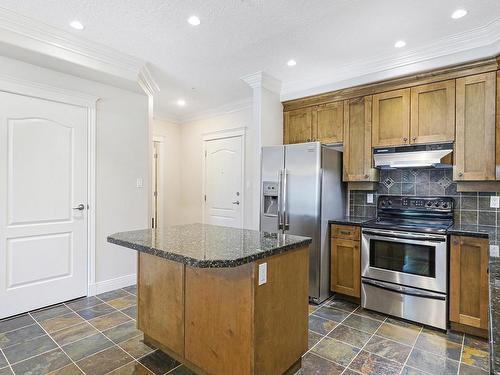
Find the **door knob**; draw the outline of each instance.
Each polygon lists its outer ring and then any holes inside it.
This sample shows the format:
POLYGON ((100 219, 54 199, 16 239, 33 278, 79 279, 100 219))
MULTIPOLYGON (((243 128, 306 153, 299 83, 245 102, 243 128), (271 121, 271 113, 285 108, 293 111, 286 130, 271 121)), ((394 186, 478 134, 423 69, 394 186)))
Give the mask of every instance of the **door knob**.
POLYGON ((231 204, 239 205, 240 203, 239 199, 238 201, 231 202, 233 203, 231 204))
POLYGON ((85 205, 84 204, 80 204, 76 207, 73 207, 73 210, 79 210, 81 211, 85 209, 85 205))

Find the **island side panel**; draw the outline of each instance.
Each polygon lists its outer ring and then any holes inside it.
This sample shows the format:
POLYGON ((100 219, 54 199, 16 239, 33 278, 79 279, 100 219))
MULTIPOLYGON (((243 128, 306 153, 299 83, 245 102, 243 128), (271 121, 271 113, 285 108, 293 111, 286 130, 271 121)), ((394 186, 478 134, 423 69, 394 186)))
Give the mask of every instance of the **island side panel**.
POLYGON ((282 374, 295 364, 308 349, 308 310, 309 256, 308 246, 258 261, 254 266, 255 278, 254 320, 255 342, 255 374, 263 375, 282 374), (267 283, 258 286, 259 264, 267 263, 267 283))
POLYGON ((146 336, 151 338, 181 357, 184 357, 184 273, 185 268, 184 264, 170 261, 162 258, 144 253, 139 253, 138 270, 138 312, 137 321, 139 330, 143 331, 146 336))
POLYGON ((185 314, 186 324, 185 358, 205 372, 211 374, 235 374, 242 375, 253 374, 253 335, 252 331, 253 313, 253 283, 252 278, 254 263, 232 268, 195 268, 186 266, 185 314))

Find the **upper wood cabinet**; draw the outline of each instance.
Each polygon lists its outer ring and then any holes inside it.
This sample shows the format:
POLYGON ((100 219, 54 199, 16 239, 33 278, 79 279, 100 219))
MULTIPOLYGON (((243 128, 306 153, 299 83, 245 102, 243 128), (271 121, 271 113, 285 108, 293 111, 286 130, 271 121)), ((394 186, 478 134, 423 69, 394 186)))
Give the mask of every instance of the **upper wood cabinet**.
POLYGON ((488 325, 488 250, 489 244, 488 239, 462 236, 451 236, 451 243, 450 266, 450 321, 469 326, 482 329, 487 329, 488 325))
POLYGON ((344 118, 343 102, 339 101, 318 106, 316 110, 315 139, 326 144, 342 142, 343 138, 344 118))
POLYGON ((372 168, 372 136, 371 138, 372 126, 371 122, 372 114, 372 96, 367 96, 362 98, 352 99, 344 101, 344 137, 343 148, 344 152, 343 159, 343 180, 347 182, 364 181, 378 181, 378 170, 372 168))
POLYGON ((319 141, 326 144, 339 143, 343 141, 343 127, 344 121, 343 102, 339 101, 306 108, 289 111, 284 113, 284 143, 288 144, 315 141, 319 141))
POLYGON ((314 139, 313 114, 313 109, 311 107, 290 111, 284 113, 284 144, 291 144, 296 143, 309 142, 314 139))
POLYGON ((411 118, 410 143, 424 143, 453 141, 455 134, 455 80, 449 80, 447 81, 418 86, 411 88, 411 118))
POLYGON ((455 163, 453 172, 454 180, 465 181, 495 180, 495 112, 496 76, 495 72, 491 72, 462 78, 456 80, 456 133, 454 159, 455 163))
POLYGON ((410 98, 411 92, 409 88, 373 95, 373 114, 372 143, 373 147, 379 147, 400 145, 409 143, 410 123, 410 98))

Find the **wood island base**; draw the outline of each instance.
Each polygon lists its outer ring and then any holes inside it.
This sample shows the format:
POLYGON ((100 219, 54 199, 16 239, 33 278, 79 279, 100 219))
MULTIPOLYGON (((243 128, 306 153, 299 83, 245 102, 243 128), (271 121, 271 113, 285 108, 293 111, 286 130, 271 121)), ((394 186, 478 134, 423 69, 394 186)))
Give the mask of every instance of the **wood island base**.
POLYGON ((308 245, 236 267, 220 268, 198 268, 145 253, 139 253, 138 270, 138 329, 144 332, 144 341, 161 350, 199 374, 242 374, 275 375, 295 373, 300 368, 302 355, 308 350, 308 280, 309 260, 308 245), (259 286, 259 265, 267 262, 267 281, 259 286))

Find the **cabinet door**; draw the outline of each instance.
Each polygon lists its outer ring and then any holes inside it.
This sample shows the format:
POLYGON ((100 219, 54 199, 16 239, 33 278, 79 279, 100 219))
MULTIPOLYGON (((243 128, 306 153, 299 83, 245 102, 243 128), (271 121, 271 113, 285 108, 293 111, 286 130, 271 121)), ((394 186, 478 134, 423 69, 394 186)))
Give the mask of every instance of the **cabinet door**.
POLYGON ((362 181, 378 181, 378 171, 372 168, 372 147, 371 143, 372 139, 371 134, 372 97, 369 96, 361 98, 353 99, 344 101, 344 138, 343 147, 344 151, 343 160, 343 180, 347 182, 362 181))
POLYGON ((284 120, 285 124, 284 131, 284 143, 289 144, 313 141, 313 112, 312 108, 305 108, 286 112, 285 111, 284 120))
POLYGON ((495 109, 496 77, 494 72, 456 79, 456 131, 454 176, 454 180, 467 181, 495 180, 495 109))
POLYGON ((331 290, 335 292, 355 297, 360 298, 360 241, 347 240, 338 238, 331 238, 331 290))
POLYGON ((453 141, 455 134, 455 80, 440 82, 413 87, 411 90, 411 122, 410 143, 421 143, 453 141))
POLYGON ((373 118, 372 141, 373 147, 380 147, 409 144, 410 106, 410 88, 407 89, 397 90, 374 95, 373 98, 373 118))
POLYGON ((488 329, 488 248, 489 244, 487 239, 461 236, 452 236, 451 241, 450 270, 450 321, 482 329, 488 329))
POLYGON ((316 114, 316 140, 326 144, 342 142, 343 138, 344 115, 343 108, 343 101, 331 103, 317 106, 316 114))

